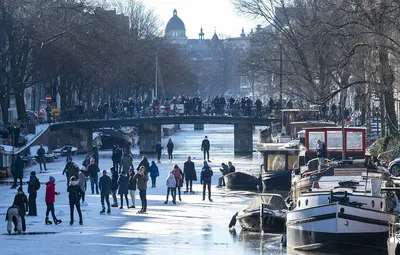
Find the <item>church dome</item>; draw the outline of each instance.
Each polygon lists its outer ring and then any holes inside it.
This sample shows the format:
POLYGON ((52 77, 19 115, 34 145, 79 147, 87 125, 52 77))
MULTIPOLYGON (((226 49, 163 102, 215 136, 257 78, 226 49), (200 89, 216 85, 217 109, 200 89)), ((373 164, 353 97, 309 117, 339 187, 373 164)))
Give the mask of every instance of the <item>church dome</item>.
POLYGON ((183 21, 177 16, 177 11, 176 8, 173 12, 173 16, 169 21, 167 24, 166 29, 166 31, 179 30, 185 30, 185 25, 183 21))

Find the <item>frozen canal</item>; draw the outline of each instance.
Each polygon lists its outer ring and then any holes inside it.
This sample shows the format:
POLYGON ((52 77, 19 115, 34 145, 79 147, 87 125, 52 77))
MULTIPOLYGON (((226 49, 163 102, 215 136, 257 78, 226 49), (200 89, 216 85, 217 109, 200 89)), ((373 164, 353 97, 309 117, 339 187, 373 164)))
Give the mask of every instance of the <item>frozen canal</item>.
MULTIPOLYGON (((222 162, 232 161, 238 171, 251 171, 256 174, 263 159, 257 152, 252 159, 233 157, 233 126, 206 125, 204 131, 193 131, 193 125, 182 125, 182 130, 172 137, 175 147, 173 162, 169 162, 164 154, 159 165, 160 176, 157 180, 157 188, 148 188, 148 215, 135 214, 139 209, 112 209, 111 215, 99 215, 101 208, 99 195, 90 195, 89 188, 86 197, 88 205, 82 208, 84 226, 79 226, 75 215, 75 225, 69 226, 69 214, 68 195, 66 191, 66 178, 61 175, 65 162, 65 158, 60 158, 54 163, 48 164, 49 173, 37 174, 42 184, 38 194, 38 217, 26 217, 27 232, 55 232, 55 234, 25 235, 6 235, 6 222, 0 220, 0 231, 5 234, 0 236, 1 254, 84 254, 188 254, 192 255, 203 254, 287 254, 280 247, 280 235, 264 235, 243 233, 238 223, 235 231, 228 231, 228 224, 233 214, 248 204, 255 193, 245 192, 233 192, 228 190, 215 188, 220 173, 218 169, 222 162), (182 168, 187 156, 190 155, 195 163, 199 180, 202 161, 201 142, 206 134, 211 142, 210 156, 214 173, 212 189, 214 202, 202 201, 201 187, 198 181, 193 189, 198 192, 192 195, 182 194, 182 203, 164 205, 166 191, 165 182, 168 173, 176 163, 182 168), (56 177, 56 190, 62 193, 56 197, 55 207, 58 218, 64 220, 61 225, 45 225, 45 185, 50 175, 56 177)), ((5 185, 0 185, 0 214, 4 217, 6 210, 12 203, 16 191, 5 185)), ((100 155, 100 170, 108 169, 112 166, 111 151, 102 151, 100 155)), ((141 161, 136 147, 133 151, 135 155, 134 167, 141 161)), ((36 165, 26 169, 26 178, 33 169, 38 172, 40 166, 36 165)), ((74 161, 81 165, 84 156, 75 156, 74 161)), ((137 194, 136 206, 141 205, 137 194)), ((164 147, 169 137, 165 137, 163 141, 164 147)), ((154 156, 148 156, 149 160, 155 160, 154 156)), ((27 185, 23 185, 26 193, 27 185)))

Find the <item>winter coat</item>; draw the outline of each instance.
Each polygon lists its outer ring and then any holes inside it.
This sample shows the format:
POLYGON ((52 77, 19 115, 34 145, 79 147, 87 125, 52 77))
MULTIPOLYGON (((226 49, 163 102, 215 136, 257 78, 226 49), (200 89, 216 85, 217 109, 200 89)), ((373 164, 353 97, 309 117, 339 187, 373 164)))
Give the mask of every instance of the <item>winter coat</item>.
POLYGON ((174 168, 173 173, 174 176, 176 180, 176 187, 182 187, 183 183, 184 175, 181 169, 179 168, 174 168))
POLYGON ((175 188, 176 186, 176 180, 174 175, 172 174, 174 173, 170 173, 170 174, 166 181, 166 186, 169 188, 175 188))
POLYGON ((186 161, 184 164, 184 172, 185 180, 188 181, 192 180, 193 181, 197 181, 197 177, 195 169, 195 165, 194 162, 190 161, 186 161))
POLYGON ((78 175, 78 184, 80 187, 83 193, 84 192, 85 192, 86 177, 84 173, 82 172, 81 171, 78 175))
POLYGON ((65 175, 63 174, 67 174, 67 178, 69 176, 69 172, 73 169, 71 168, 74 168, 74 163, 72 162, 67 162, 64 169, 62 174, 65 175))
POLYGON ((221 169, 220 167, 220 170, 223 176, 224 176, 230 173, 228 165, 224 165, 221 169))
POLYGON ((207 165, 209 164, 205 164, 203 168, 202 167, 201 178, 201 182, 211 182, 213 174, 213 173, 212 169, 207 165))
POLYGON ((45 152, 46 153, 44 148, 40 148, 37 150, 37 154, 39 158, 41 158, 45 156, 45 152))
POLYGON ((234 166, 232 165, 230 166, 229 167, 229 173, 234 173, 236 171, 234 166))
POLYGON ((156 144, 155 149, 155 150, 157 153, 161 153, 163 148, 161 145, 162 144, 156 144))
POLYGON ((112 157, 112 161, 115 162, 120 162, 122 157, 122 150, 119 148, 114 148, 113 150, 112 157))
POLYGON ((128 180, 129 184, 128 182, 128 190, 136 190, 137 188, 137 182, 135 178, 134 179, 134 174, 130 175, 129 174, 128 180))
POLYGON ((208 139, 204 139, 202 142, 201 149, 205 151, 209 151, 210 147, 210 143, 208 139))
POLYGON ((6 213, 5 216, 5 221, 8 221, 8 216, 10 208, 11 209, 17 208, 18 210, 18 214, 21 215, 20 208, 16 205, 12 205, 12 206, 8 208, 6 213))
POLYGON ((111 190, 117 190, 118 188, 118 180, 119 176, 117 171, 113 171, 115 172, 112 172, 112 175, 111 180, 112 178, 111 185, 111 190))
POLYGON ((146 158, 142 160, 139 164, 137 168, 138 171, 142 165, 143 167, 144 165, 146 173, 148 173, 149 167, 149 163, 147 159, 148 158, 146 158))
POLYGON ((12 168, 13 171, 12 172, 13 176, 19 177, 23 177, 24 163, 22 159, 18 154, 14 159, 13 161, 14 165, 12 168))
POLYGON ((100 172, 100 171, 99 167, 95 164, 90 164, 88 167, 87 171, 89 172, 90 177, 97 177, 99 172, 100 172))
POLYGON ((73 166, 68 172, 67 177, 68 175, 68 180, 70 180, 73 175, 77 180, 79 172, 80 171, 78 167, 73 166))
POLYGON ((40 188, 40 184, 38 178, 35 176, 31 175, 30 178, 30 180, 28 182, 28 192, 29 194, 36 193, 39 188, 40 188))
POLYGON ((144 174, 142 175, 138 173, 133 177, 137 180, 137 188, 140 190, 147 190, 147 183, 148 179, 149 179, 147 174, 144 174))
POLYGON ((55 202, 55 195, 58 194, 55 190, 55 183, 49 181, 49 182, 46 183, 46 190, 45 201, 46 203, 55 202))
POLYGON ((320 158, 326 158, 327 156, 327 152, 325 143, 321 141, 320 145, 317 145, 316 152, 317 150, 317 157, 320 158))
POLYGON ((22 217, 24 217, 26 214, 27 209, 28 211, 28 201, 27 196, 23 193, 21 194, 16 194, 14 200, 13 205, 15 205, 19 207, 19 215, 22 217))
POLYGON ((159 171, 157 165, 154 163, 153 162, 149 169, 150 177, 158 177, 159 175, 159 171))
POLYGON ((169 153, 172 153, 174 148, 174 146, 173 142, 168 142, 167 145, 167 149, 169 153))
POLYGON ((82 163, 82 167, 83 165, 86 169, 90 163, 90 158, 85 159, 87 158, 85 158, 82 163))
POLYGON ((100 177, 99 183, 99 187, 102 195, 109 195, 111 192, 112 182, 111 178, 107 175, 104 175, 100 177))
POLYGON ((127 194, 128 194, 128 189, 129 181, 127 176, 122 174, 119 176, 118 183, 118 194, 122 195, 127 194))
MULTIPOLYGON (((120 170, 125 171, 123 172, 128 173, 129 169, 132 168, 133 168, 132 160, 133 160, 131 156, 126 154, 122 157, 121 163, 120 170)), ((119 169, 114 169, 117 170, 119 169)))
POLYGON ((80 199, 82 195, 82 191, 77 181, 72 181, 69 186, 68 185, 67 191, 69 194, 69 201, 75 203, 79 202, 80 199))

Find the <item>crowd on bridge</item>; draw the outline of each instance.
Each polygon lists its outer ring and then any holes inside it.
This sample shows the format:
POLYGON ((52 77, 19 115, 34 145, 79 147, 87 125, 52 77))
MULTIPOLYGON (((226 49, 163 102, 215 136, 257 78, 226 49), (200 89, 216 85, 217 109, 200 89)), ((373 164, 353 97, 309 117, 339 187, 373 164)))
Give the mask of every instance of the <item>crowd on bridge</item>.
POLYGON ((85 119, 104 119, 127 118, 155 117, 158 116, 183 116, 194 115, 198 116, 202 115, 209 116, 213 115, 218 116, 240 116, 262 118, 274 118, 278 117, 283 104, 286 108, 293 108, 293 103, 290 99, 282 104, 279 100, 275 101, 271 98, 267 103, 263 103, 258 97, 254 102, 250 97, 235 98, 231 97, 227 98, 223 96, 208 97, 204 99, 198 96, 191 96, 180 95, 169 100, 165 100, 151 99, 150 97, 138 98, 131 97, 125 100, 113 100, 100 103, 97 107, 85 109, 85 106, 78 106, 62 111, 60 116, 62 121, 85 119))
MULTIPOLYGON (((79 219, 78 224, 83 225, 81 206, 87 206, 85 199, 85 193, 90 191, 92 195, 100 195, 101 214, 111 214, 111 208, 128 209, 136 208, 136 189, 138 191, 141 202, 141 208, 137 213, 146 215, 148 206, 147 195, 147 183, 151 179, 151 187, 155 188, 160 174, 157 163, 161 163, 161 153, 164 147, 159 142, 157 146, 157 161, 151 161, 144 155, 135 169, 133 162, 133 156, 129 146, 121 148, 117 145, 114 146, 111 157, 113 165, 109 170, 101 170, 97 149, 93 154, 87 154, 80 165, 71 158, 67 156, 67 162, 61 174, 66 176, 67 189, 70 211, 70 225, 74 225, 74 211, 77 211, 79 219), (90 181, 90 189, 88 183, 90 181)), ((18 233, 25 232, 27 227, 25 216, 38 216, 36 197, 42 186, 34 170, 30 172, 27 190, 29 197, 24 193, 22 178, 24 171, 24 165, 19 154, 13 155, 12 170, 14 182, 11 188, 18 188, 12 204, 6 212, 7 230, 10 235, 13 230, 18 233)), ((183 194, 195 194, 193 183, 198 180, 195 165, 190 156, 187 157, 187 161, 183 163, 183 168, 173 163, 174 159, 173 155, 174 147, 173 142, 170 138, 166 147, 168 151, 168 161, 174 166, 169 172, 164 183, 166 190, 166 199, 164 204, 168 204, 171 194, 173 205, 182 200, 183 194)), ((200 174, 200 183, 203 187, 202 198, 204 202, 207 194, 208 201, 213 202, 211 194, 211 183, 214 172, 209 165, 211 144, 206 135, 199 147, 203 153, 204 160, 200 174)), ((45 201, 46 205, 45 224, 59 224, 63 222, 55 214, 56 196, 61 195, 59 186, 56 190, 56 179, 51 175, 45 185, 45 201), (51 214, 52 220, 48 218, 51 214)), ((218 180, 218 187, 226 186, 223 176, 236 171, 231 161, 226 164, 222 162, 220 170, 222 175, 218 180)))

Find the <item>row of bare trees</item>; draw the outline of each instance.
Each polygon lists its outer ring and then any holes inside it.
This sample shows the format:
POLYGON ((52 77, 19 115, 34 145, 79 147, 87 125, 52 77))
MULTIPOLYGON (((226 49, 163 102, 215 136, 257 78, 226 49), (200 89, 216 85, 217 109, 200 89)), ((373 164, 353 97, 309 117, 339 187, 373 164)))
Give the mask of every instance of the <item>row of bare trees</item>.
POLYGON ((129 0, 111 10, 101 7, 102 3, 94 5, 83 0, 0 0, 0 103, 4 122, 8 119, 8 108, 10 96, 14 95, 19 120, 27 119, 24 97, 26 89, 37 84, 43 84, 47 87, 48 93, 61 95, 61 110, 69 108, 76 104, 92 104, 112 98, 126 98, 134 94, 139 95, 155 85, 156 53, 159 60, 159 66, 163 75, 163 81, 167 89, 178 91, 182 84, 196 84, 195 78, 191 73, 190 67, 174 46, 168 44, 161 36, 160 24, 153 11, 147 10, 143 4, 135 0, 129 0))
MULTIPOLYGON (((264 28, 253 35, 249 52, 246 58, 242 60, 242 72, 258 77, 269 77, 269 83, 282 94, 299 99, 305 100, 313 104, 325 104, 338 95, 346 96, 345 90, 354 90, 360 100, 361 109, 368 122, 373 98, 379 98, 381 113, 381 118, 391 133, 398 133, 398 123, 395 110, 395 94, 399 78, 395 71, 399 67, 400 47, 399 39, 400 33, 400 2, 393 0, 326 0, 322 1, 308 0, 235 0, 235 6, 240 13, 257 18, 265 24, 264 28)), ((386 133, 385 128, 381 128, 382 134, 386 133)))

